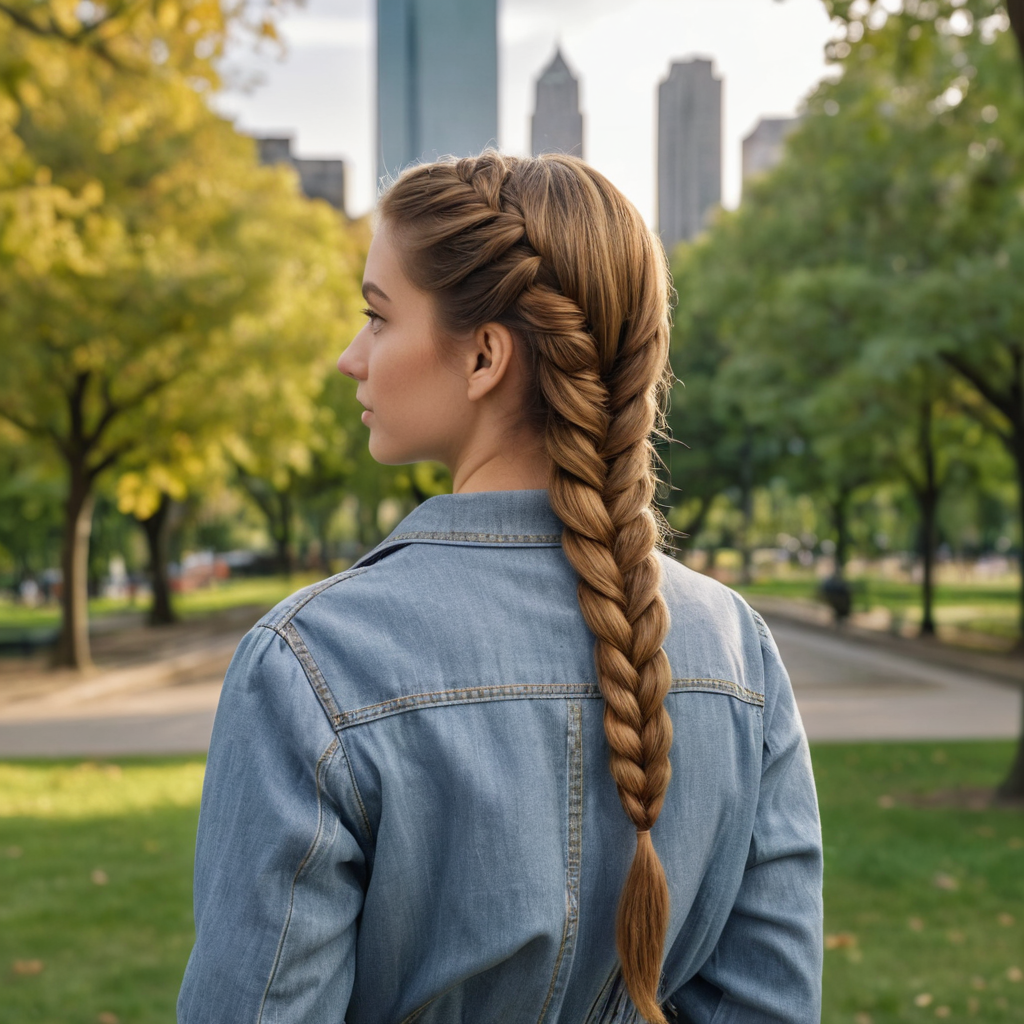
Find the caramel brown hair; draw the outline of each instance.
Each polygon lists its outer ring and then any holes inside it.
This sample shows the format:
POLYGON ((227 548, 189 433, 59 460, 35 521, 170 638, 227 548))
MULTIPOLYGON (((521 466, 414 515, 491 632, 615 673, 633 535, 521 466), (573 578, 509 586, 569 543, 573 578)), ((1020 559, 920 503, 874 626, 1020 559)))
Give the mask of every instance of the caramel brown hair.
POLYGON ((505 325, 522 346, 531 379, 528 414, 542 433, 551 468, 548 498, 564 526, 561 545, 579 576, 578 599, 585 621, 595 636, 595 666, 604 702, 604 727, 610 750, 610 767, 623 808, 637 831, 636 851, 619 900, 616 935, 624 980, 636 1008, 652 1024, 665 1024, 657 993, 670 903, 666 878, 650 836, 669 783, 672 724, 663 702, 672 678, 663 645, 670 619, 661 593, 657 550, 662 523, 653 503, 657 480, 652 436, 661 428, 663 401, 668 386, 669 276, 664 251, 632 205, 602 176, 578 158, 556 155, 521 160, 489 151, 477 157, 417 166, 403 173, 380 200, 379 215, 396 234, 407 275, 416 286, 435 295, 439 329, 456 338, 492 321, 505 325))

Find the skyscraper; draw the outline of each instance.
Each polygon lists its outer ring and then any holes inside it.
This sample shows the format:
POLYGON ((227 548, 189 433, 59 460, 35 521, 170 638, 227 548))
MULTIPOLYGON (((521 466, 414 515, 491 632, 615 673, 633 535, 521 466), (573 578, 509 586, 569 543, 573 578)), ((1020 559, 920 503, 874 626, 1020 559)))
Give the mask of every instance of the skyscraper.
POLYGON ((691 239, 703 228, 709 210, 721 201, 721 171, 722 81, 716 77, 710 60, 694 59, 672 64, 667 78, 659 86, 658 111, 658 225, 663 243, 669 252, 681 241, 691 239))
POLYGON ((418 161, 449 154, 461 156, 477 153, 488 144, 497 145, 497 21, 496 0, 377 0, 378 105, 377 181, 418 161))
POLYGON ((339 159, 312 159, 296 158, 291 151, 291 136, 256 138, 260 163, 271 165, 283 163, 291 165, 298 174, 303 193, 309 198, 323 199, 345 214, 345 162, 339 159))
POLYGON ((753 176, 769 171, 778 164, 783 155, 785 139, 799 123, 799 119, 794 117, 771 117, 760 119, 750 134, 742 140, 742 175, 744 184, 753 176))
POLYGON ((532 156, 553 152, 571 154, 582 157, 583 118, 579 108, 579 94, 578 81, 572 74, 558 47, 552 60, 542 73, 536 84, 536 99, 535 112, 532 119, 532 156))

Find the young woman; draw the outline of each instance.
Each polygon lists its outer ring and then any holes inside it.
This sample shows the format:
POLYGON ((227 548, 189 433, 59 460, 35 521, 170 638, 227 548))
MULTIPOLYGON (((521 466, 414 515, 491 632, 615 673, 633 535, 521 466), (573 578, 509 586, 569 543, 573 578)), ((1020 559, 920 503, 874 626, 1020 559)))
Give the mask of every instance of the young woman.
POLYGON ((386 464, 439 459, 452 471, 455 493, 427 500, 352 569, 296 594, 265 617, 242 641, 225 681, 206 772, 197 848, 195 894, 197 937, 178 1002, 180 1024, 541 1024, 818 1022, 820 1005, 822 864, 819 823, 807 744, 786 672, 765 623, 735 593, 660 554, 652 444, 668 379, 669 281, 664 253, 631 204, 597 172, 575 158, 514 159, 491 153, 407 170, 383 197, 363 283, 368 321, 338 362, 356 383, 373 457, 386 464))

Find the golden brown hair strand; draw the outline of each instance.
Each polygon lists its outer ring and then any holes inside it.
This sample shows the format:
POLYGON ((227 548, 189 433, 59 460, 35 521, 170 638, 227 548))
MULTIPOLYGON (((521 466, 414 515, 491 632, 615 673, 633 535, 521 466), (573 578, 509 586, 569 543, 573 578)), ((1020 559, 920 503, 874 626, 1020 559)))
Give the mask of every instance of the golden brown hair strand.
POLYGON ((662 529, 654 504, 656 477, 652 438, 661 425, 662 404, 668 384, 668 268, 662 248, 632 206, 604 177, 573 156, 514 159, 489 151, 478 157, 423 165, 407 170, 381 199, 380 216, 397 234, 410 281, 436 296, 440 328, 456 338, 489 321, 506 325, 522 345, 533 378, 530 414, 541 431, 551 464, 549 501, 564 526, 561 544, 579 577, 578 598, 583 617, 595 637, 595 667, 604 702, 604 729, 610 749, 610 768, 624 810, 637 831, 637 848, 619 900, 616 940, 625 982, 637 1010, 652 1024, 666 1024, 657 996, 670 906, 666 876, 650 836, 669 785, 672 724, 663 703, 672 679, 663 644, 669 625, 656 551, 662 529))

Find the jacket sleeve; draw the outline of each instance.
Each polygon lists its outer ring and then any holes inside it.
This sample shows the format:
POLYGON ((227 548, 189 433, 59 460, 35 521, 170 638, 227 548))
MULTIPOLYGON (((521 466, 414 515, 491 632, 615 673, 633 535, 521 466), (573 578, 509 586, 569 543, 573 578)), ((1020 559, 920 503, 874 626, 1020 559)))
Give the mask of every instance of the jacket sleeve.
POLYGON ((204 782, 196 848, 194 895, 196 941, 187 965, 177 1007, 179 1024, 308 1024, 343 1021, 353 985, 357 919, 363 902, 366 861, 358 841, 359 818, 350 814, 358 804, 340 743, 292 648, 272 628, 257 626, 243 639, 228 670, 217 711, 204 782))
POLYGON ((807 741, 787 673, 774 641, 758 615, 766 694, 760 790, 748 857, 738 895, 715 949, 696 975, 668 1000, 669 1020, 673 1009, 680 1024, 816 1024, 820 1021, 822 958, 822 851, 819 815, 807 741))

